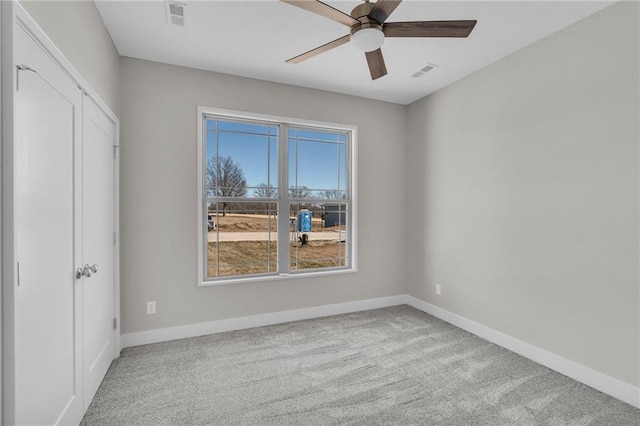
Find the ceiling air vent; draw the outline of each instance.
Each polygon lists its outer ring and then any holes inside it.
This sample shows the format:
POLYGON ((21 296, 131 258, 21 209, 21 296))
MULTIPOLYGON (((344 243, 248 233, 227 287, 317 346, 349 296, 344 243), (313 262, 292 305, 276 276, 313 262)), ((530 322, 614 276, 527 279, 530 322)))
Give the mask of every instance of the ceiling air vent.
POLYGON ((168 23, 175 25, 181 26, 185 26, 185 8, 186 4, 178 2, 171 1, 167 1, 166 4, 167 15, 167 19, 168 23))
POLYGON ((419 70, 413 74, 412 75, 413 78, 417 78, 430 71, 437 67, 438 67, 438 65, 430 63, 427 64, 427 65, 419 70))

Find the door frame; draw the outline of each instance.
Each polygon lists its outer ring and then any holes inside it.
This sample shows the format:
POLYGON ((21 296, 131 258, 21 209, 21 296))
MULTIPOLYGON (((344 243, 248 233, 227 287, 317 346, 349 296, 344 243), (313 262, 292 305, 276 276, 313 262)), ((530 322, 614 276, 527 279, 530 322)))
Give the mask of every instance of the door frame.
POLYGON ((2 346, 1 418, 0 423, 8 425, 15 425, 15 287, 17 276, 15 250, 16 237, 14 219, 15 213, 14 192, 15 172, 14 168, 15 122, 14 112, 16 81, 16 64, 13 57, 15 31, 21 26, 58 65, 85 94, 91 98, 115 125, 114 156, 114 229, 116 233, 114 248, 114 313, 117 323, 114 333, 116 341, 114 358, 118 357, 121 349, 120 334, 120 266, 119 187, 119 138, 120 124, 118 118, 39 26, 16 0, 0 2, 2 19, 1 24, 1 77, 2 93, 1 106, 2 128, 1 157, 2 195, 1 199, 2 263, 1 288, 2 298, 2 346))

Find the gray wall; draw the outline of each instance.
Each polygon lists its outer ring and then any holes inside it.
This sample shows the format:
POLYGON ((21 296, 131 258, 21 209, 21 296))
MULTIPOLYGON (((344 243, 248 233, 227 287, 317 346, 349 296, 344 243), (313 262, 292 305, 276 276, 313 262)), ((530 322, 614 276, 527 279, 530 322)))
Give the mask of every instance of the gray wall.
POLYGON ((405 107, 326 92, 207 72, 122 57, 121 174, 121 287, 122 332, 127 333, 151 329, 392 295, 404 293, 403 231, 401 221, 385 222, 405 206, 404 177, 405 107), (359 273, 311 278, 196 288, 197 235, 196 206, 197 189, 196 110, 198 105, 348 124, 359 126, 358 179, 359 273), (146 315, 146 301, 157 301, 157 315, 146 315))
POLYGON ((635 386, 639 385, 639 287, 638 264, 639 208, 639 62, 638 3, 618 3, 408 107, 407 180, 408 192, 407 289, 414 296, 635 386), (442 296, 435 296, 434 284, 442 284, 442 296))
POLYGON ((120 58, 94 2, 90 1, 21 1, 22 5, 65 56, 106 103, 118 117, 119 116, 120 104, 119 64, 120 58))

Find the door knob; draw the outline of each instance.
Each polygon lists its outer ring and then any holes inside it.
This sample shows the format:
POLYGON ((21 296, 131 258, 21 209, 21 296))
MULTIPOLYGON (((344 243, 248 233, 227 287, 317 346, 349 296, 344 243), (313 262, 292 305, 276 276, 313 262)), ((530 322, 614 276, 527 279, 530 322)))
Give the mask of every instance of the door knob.
POLYGON ((76 277, 77 279, 81 279, 83 276, 90 277, 92 273, 92 271, 89 266, 90 265, 86 265, 82 268, 78 268, 76 271, 76 277))
POLYGON ((92 273, 97 273, 98 271, 98 266, 99 265, 95 264, 92 266, 88 265, 90 264, 85 264, 83 268, 78 268, 76 271, 76 278, 81 280, 82 276, 86 276, 87 278, 91 277, 92 273))

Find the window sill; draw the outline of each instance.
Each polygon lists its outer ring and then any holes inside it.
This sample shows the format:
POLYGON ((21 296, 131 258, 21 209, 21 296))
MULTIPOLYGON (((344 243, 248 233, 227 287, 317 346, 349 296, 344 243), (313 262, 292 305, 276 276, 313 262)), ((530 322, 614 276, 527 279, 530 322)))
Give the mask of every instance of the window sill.
POLYGON ((210 287, 226 285, 249 283, 275 281, 294 279, 319 277, 337 275, 357 273, 359 269, 353 268, 349 269, 331 270, 323 271, 307 272, 273 275, 256 276, 252 277, 238 278, 221 279, 213 281, 206 281, 198 283, 197 287, 210 287))

